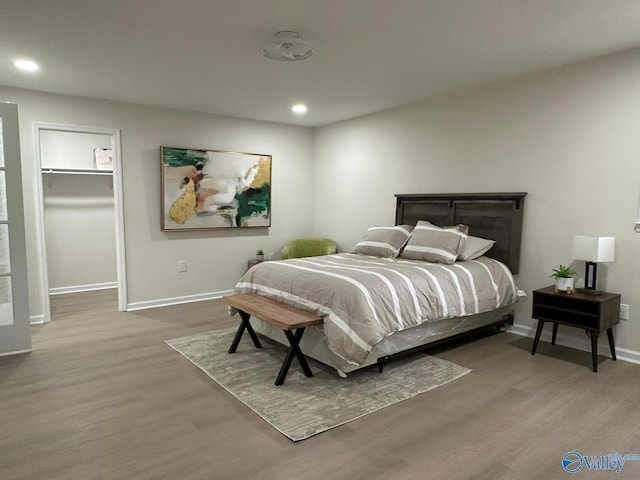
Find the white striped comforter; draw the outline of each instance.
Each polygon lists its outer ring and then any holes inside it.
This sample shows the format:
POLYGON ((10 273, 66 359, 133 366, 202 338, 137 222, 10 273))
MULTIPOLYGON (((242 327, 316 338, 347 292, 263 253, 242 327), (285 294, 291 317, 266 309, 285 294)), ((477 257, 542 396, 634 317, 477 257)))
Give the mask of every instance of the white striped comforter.
POLYGON ((324 333, 330 349, 351 364, 358 365, 363 363, 369 351, 387 335, 422 323, 485 312, 516 302, 516 288, 511 272, 501 262, 485 257, 469 262, 458 262, 453 265, 445 265, 412 260, 390 259, 354 254, 338 254, 327 256, 264 262, 252 267, 235 286, 235 293, 257 293, 324 316, 324 333))

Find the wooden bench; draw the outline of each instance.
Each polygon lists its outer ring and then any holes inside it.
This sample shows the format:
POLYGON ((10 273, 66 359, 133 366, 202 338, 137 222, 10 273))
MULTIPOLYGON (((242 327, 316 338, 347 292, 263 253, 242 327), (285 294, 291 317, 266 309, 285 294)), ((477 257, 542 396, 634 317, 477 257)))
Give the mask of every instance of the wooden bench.
POLYGON ((262 348, 259 340, 249 321, 251 316, 283 330, 290 344, 289 348, 275 382, 276 387, 282 385, 290 367, 294 356, 297 358, 305 375, 309 378, 313 376, 306 360, 300 349, 299 344, 306 327, 319 325, 323 324, 323 318, 315 314, 287 305, 266 297, 255 294, 233 294, 222 298, 226 303, 239 311, 241 322, 228 353, 235 353, 245 330, 249 333, 254 344, 258 348, 262 348))

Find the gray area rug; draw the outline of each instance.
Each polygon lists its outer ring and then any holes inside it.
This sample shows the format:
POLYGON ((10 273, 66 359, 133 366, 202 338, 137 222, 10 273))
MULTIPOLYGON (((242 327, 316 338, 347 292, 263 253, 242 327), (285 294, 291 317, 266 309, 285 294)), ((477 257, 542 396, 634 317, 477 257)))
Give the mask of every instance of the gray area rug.
POLYGON ((188 359, 205 373, 283 434, 296 442, 354 420, 363 416, 448 383, 472 371, 439 358, 421 354, 412 355, 386 365, 382 375, 374 366, 352 373, 346 378, 340 378, 334 369, 308 358, 309 364, 314 376, 310 378, 305 377, 295 358, 283 385, 278 387, 274 383, 286 352, 286 348, 261 336, 262 349, 255 348, 246 331, 235 354, 227 354, 235 333, 235 329, 224 329, 166 341, 166 343, 188 359))

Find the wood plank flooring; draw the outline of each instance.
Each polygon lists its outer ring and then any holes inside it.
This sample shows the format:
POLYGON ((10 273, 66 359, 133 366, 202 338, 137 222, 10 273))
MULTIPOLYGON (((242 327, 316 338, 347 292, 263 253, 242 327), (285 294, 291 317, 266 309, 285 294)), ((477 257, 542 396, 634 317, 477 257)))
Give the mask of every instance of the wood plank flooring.
MULTIPOLYGON (((532 340, 509 334, 489 335, 437 349, 434 354, 475 370, 455 382, 298 443, 288 440, 163 342, 168 339, 237 325, 237 317, 229 318, 226 305, 218 300, 126 313, 118 312, 115 290, 52 297, 53 322, 33 328, 33 353, 0 359, 0 480, 204 479, 351 479, 543 479, 568 478, 560 463, 564 454, 571 451, 598 456, 613 453, 640 453, 640 366, 601 357, 598 374, 590 370, 590 353, 542 343, 536 356, 529 355, 532 340)), ((620 473, 585 471, 579 478, 640 478, 640 462, 629 461, 620 473)))

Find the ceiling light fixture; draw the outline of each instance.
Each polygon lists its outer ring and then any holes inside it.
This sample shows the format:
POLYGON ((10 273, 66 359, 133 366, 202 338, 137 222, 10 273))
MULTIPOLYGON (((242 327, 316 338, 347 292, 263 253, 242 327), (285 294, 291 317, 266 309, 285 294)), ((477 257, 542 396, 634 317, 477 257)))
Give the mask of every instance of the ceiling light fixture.
POLYGON ((292 109, 293 113, 298 114, 296 115, 301 115, 305 114, 308 110, 307 106, 305 104, 299 103, 294 105, 293 104, 292 109))
POLYGON ((18 59, 13 62, 16 67, 17 68, 24 71, 31 72, 35 72, 39 70, 39 65, 35 62, 30 60, 24 59, 18 59))
POLYGON ((266 57, 273 60, 288 61, 296 61, 303 60, 310 57, 314 53, 313 44, 299 37, 298 33, 291 31, 281 31, 276 33, 274 39, 261 48, 260 52, 266 57))

